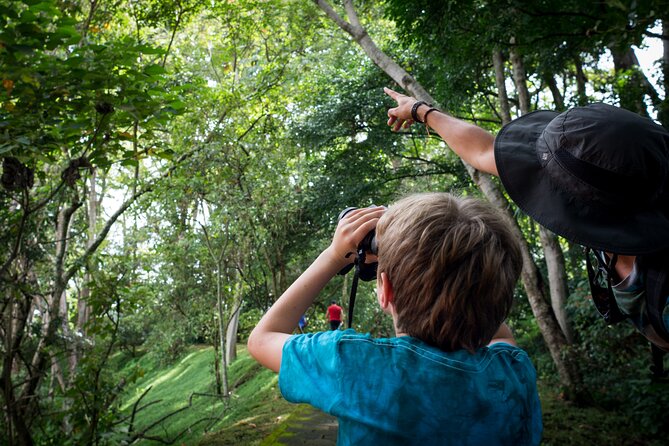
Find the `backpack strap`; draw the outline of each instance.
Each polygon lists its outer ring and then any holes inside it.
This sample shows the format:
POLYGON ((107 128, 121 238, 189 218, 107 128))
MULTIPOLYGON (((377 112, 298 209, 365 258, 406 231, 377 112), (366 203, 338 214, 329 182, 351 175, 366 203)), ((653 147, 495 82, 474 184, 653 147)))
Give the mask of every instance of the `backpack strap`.
POLYGON ((614 256, 608 263, 602 252, 585 247, 585 258, 592 299, 598 312, 603 318, 607 324, 614 324, 626 319, 626 317, 619 308, 615 299, 612 288, 612 269, 618 256, 614 256), (596 258, 597 268, 594 267, 591 254, 596 258))

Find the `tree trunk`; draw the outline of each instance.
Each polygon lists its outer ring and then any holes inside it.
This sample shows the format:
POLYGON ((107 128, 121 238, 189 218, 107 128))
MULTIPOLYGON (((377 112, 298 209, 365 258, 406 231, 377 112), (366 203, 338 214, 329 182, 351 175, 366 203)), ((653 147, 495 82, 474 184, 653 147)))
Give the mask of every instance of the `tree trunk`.
MULTIPOLYGON (((35 396, 42 378, 46 375, 46 371, 50 364, 51 353, 48 349, 55 341, 59 325, 60 298, 65 291, 67 280, 65 280, 64 265, 70 222, 73 214, 82 204, 73 202, 69 207, 59 210, 56 223, 55 266, 52 292, 47 295, 48 308, 44 316, 45 320, 43 329, 32 359, 28 375, 22 388, 21 395, 17 402, 17 412, 26 419, 32 419, 38 400, 35 396)), ((22 439, 22 444, 32 444, 32 439, 22 439)))
MULTIPOLYGON (((222 375, 220 369, 220 365, 221 363, 219 355, 221 354, 220 349, 220 342, 219 340, 220 334, 217 330, 214 333, 213 345, 214 349, 214 368, 216 383, 216 392, 218 395, 222 395, 222 375)), ((214 322, 215 324, 215 317, 214 322)))
MULTIPOLYGON (((227 364, 231 364, 237 357, 237 334, 238 330, 241 305, 238 305, 232 314, 228 322, 226 333, 226 349, 225 351, 227 364)), ((240 293, 235 300, 241 299, 241 286, 239 286, 240 293)))
POLYGON ((220 259, 217 268, 217 301, 218 323, 219 340, 220 364, 221 379, 223 395, 227 397, 228 395, 227 367, 226 362, 226 352, 225 348, 226 340, 226 336, 224 328, 225 326, 225 315, 223 303, 221 284, 221 264, 220 259))
POLYGON ((540 225, 540 238, 545 256, 548 274, 551 301, 551 305, 561 329, 565 336, 568 344, 572 344, 574 340, 573 331, 567 316, 566 305, 569 294, 567 280, 564 255, 557 238, 552 232, 540 225))
POLYGON ((510 44, 510 58, 513 69, 513 77, 516 87, 521 114, 527 114, 530 110, 530 95, 527 86, 527 81, 525 67, 516 45, 516 40, 512 36, 510 44))
MULTIPOLYGON (((98 215, 98 205, 99 205, 96 188, 96 171, 92 170, 89 182, 88 201, 88 234, 87 249, 94 242, 96 234, 96 226, 98 215)), ((90 315, 90 305, 87 303, 90 296, 90 288, 89 284, 91 280, 91 275, 88 267, 84 275, 83 283, 77 310, 78 315, 76 328, 82 335, 86 336, 86 328, 90 315)))
POLYGON ((588 101, 587 93, 586 88, 587 79, 584 72, 582 59, 578 56, 574 56, 574 60, 576 76, 577 96, 577 102, 579 106, 583 106, 587 105, 588 101))
MULTIPOLYGON (((540 226, 540 238, 548 271, 548 277, 550 297, 553 311, 568 345, 572 343, 573 338, 572 331, 568 322, 565 307, 568 296, 568 289, 566 281, 566 277, 563 252, 555 235, 542 226, 540 226)), ((519 97, 529 97, 529 92, 527 87, 524 63, 522 57, 516 56, 513 61, 514 65, 514 81, 519 97)), ((530 108, 522 108, 529 106, 529 100, 525 101, 521 101, 521 114, 526 114, 530 112, 530 108)))
POLYGON ((628 47, 624 49, 611 48, 616 74, 620 76, 629 76, 618 91, 620 98, 621 107, 638 113, 643 116, 649 117, 645 98, 646 94, 656 108, 661 109, 661 101, 657 92, 640 69, 638 59, 632 47, 628 47))
MULTIPOLYGON (((577 399, 582 396, 581 379, 575 364, 568 352, 566 340, 549 305, 545 301, 539 285, 540 280, 528 246, 517 223, 511 216, 508 203, 499 189, 489 176, 480 172, 465 164, 472 179, 479 187, 490 201, 507 215, 523 251, 523 270, 522 277, 535 317, 558 371, 562 385, 566 387, 568 396, 577 399)), ((377 47, 360 24, 355 11, 350 0, 345 0, 344 4, 350 23, 342 19, 325 0, 316 0, 317 4, 338 26, 351 35, 356 42, 361 46, 373 62, 408 92, 418 99, 431 103, 436 103, 423 87, 409 74, 377 47)))
POLYGON ((504 61, 502 53, 498 48, 493 51, 493 63, 495 70, 495 76, 498 95, 498 101, 500 105, 502 124, 505 125, 511 122, 510 103, 509 105, 508 95, 506 87, 506 77, 504 71, 504 61))
POLYGON ((544 78, 546 83, 548 86, 552 94, 555 108, 555 110, 560 111, 560 112, 565 110, 564 97, 560 91, 556 81, 552 73, 547 73, 544 78))

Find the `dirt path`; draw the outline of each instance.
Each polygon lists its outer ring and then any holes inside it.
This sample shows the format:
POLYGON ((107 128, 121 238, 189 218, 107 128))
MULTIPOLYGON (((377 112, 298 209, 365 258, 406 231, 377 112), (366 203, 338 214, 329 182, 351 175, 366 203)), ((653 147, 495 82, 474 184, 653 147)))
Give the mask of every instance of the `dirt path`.
POLYGON ((309 406, 305 405, 291 415, 279 432, 275 432, 270 443, 261 443, 264 445, 269 444, 273 445, 294 446, 310 445, 311 446, 336 446, 338 424, 336 418, 322 412, 309 406))

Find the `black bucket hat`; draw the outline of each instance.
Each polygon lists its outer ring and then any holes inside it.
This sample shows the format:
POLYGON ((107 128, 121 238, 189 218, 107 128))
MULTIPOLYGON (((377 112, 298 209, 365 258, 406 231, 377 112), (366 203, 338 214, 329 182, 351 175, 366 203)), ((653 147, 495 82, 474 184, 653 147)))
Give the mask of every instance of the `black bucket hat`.
POLYGON ((515 120, 503 127, 495 139, 494 147, 496 164, 501 181, 511 197, 523 211, 545 227, 573 242, 592 248, 620 254, 641 255, 669 248, 669 132, 651 120, 617 107, 599 103, 583 107, 574 108, 560 114, 550 111, 535 111, 515 120))

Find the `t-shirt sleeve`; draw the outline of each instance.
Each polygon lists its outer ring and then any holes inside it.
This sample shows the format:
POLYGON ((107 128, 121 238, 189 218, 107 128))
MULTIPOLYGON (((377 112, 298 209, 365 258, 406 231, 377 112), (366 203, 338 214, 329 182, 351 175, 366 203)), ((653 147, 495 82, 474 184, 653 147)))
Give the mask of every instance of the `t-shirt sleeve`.
POLYGON ((284 398, 288 401, 295 403, 308 403, 328 413, 341 393, 339 375, 337 371, 340 366, 339 349, 339 342, 344 331, 336 330, 326 332, 295 335, 289 338, 284 345, 282 355, 282 360, 279 373, 279 387, 284 398))

